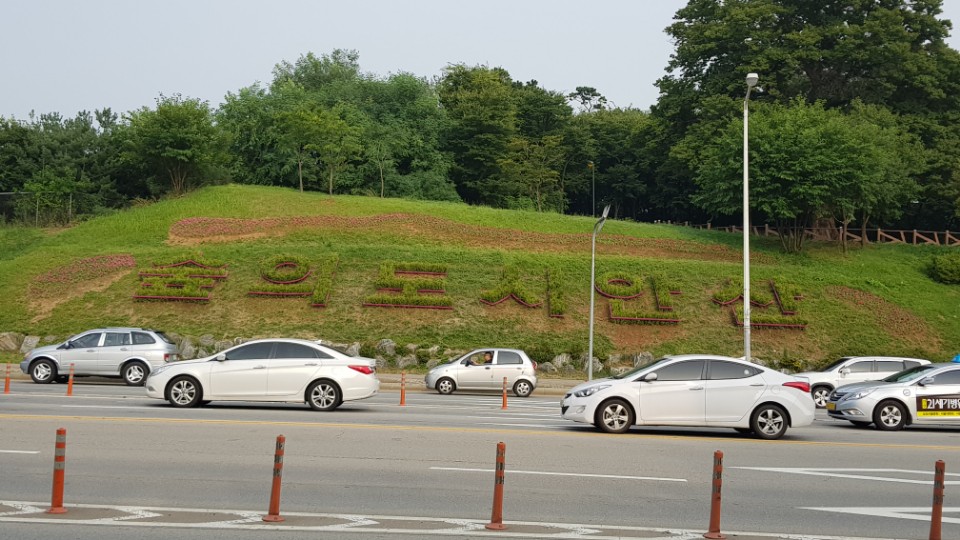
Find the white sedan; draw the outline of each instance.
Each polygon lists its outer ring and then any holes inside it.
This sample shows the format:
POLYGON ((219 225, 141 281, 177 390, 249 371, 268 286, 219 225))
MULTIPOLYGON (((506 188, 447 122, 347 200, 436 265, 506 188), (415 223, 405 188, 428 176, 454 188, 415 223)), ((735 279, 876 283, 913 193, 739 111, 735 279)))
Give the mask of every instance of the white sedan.
POLYGON ((752 433, 761 439, 779 439, 789 427, 807 426, 813 422, 815 409, 808 382, 743 360, 714 355, 679 355, 663 357, 650 364, 611 378, 601 379, 579 385, 566 394, 561 403, 562 418, 590 424, 607 433, 625 433, 632 425, 667 426, 729 427, 743 433, 752 433))
POLYGON ((213 401, 306 402, 314 410, 332 411, 345 401, 359 400, 375 395, 379 389, 374 360, 361 357, 351 357, 312 341, 293 339, 267 339, 248 342, 207 358, 168 363, 152 371, 145 383, 148 397, 168 400, 174 407, 193 407, 213 401))

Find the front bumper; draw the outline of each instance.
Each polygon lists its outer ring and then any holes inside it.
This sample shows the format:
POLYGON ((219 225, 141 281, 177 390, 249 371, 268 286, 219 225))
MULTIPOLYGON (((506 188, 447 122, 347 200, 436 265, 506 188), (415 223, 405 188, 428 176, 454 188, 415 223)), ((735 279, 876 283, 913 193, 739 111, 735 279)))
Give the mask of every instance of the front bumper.
POLYGON ((29 359, 25 359, 19 365, 20 368, 23 374, 29 374, 29 367, 30 361, 29 359))
POLYGON ((827 413, 830 418, 860 422, 872 422, 872 414, 877 401, 872 399, 864 398, 862 399, 852 400, 828 401, 827 406, 827 413))
POLYGON ((568 393, 561 401, 561 417, 568 420, 583 423, 593 424, 592 410, 588 403, 588 399, 575 397, 568 393))

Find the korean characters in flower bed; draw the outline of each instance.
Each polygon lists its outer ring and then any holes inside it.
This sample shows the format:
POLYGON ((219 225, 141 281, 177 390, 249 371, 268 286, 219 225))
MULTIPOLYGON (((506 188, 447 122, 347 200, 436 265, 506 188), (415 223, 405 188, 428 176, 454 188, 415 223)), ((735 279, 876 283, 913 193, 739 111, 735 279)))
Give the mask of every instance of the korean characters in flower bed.
POLYGON ((396 308, 452 310, 452 299, 446 295, 446 284, 447 268, 446 264, 386 261, 380 265, 374 285, 378 292, 366 297, 363 305, 369 307, 392 307, 396 308))

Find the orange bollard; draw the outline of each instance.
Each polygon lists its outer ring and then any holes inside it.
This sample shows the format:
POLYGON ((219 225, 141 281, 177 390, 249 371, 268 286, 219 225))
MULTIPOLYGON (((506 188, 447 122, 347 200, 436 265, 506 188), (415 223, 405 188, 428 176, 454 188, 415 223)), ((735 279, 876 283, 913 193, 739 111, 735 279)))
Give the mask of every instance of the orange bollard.
POLYGON ((401 372, 401 380, 400 397, 400 401, 399 406, 405 406, 405 372, 401 372))
POLYGON ((4 386, 4 394, 9 394, 10 392, 10 364, 6 364, 6 370, 4 386))
POLYGON ((929 540, 942 540, 941 532, 942 522, 942 514, 944 498, 945 472, 945 462, 939 459, 935 464, 935 473, 931 521, 929 540))
POLYGON ((507 377, 504 377, 503 380, 502 406, 502 410, 506 410, 508 408, 507 403, 507 377))
POLYGON ((59 428, 56 433, 54 468, 51 506, 46 513, 55 514, 62 514, 68 511, 63 507, 64 489, 66 433, 65 428, 59 428))
POLYGON ((68 385, 67 389, 66 396, 73 396, 74 368, 74 363, 71 362, 69 372, 68 385))
POLYGON ((498 442, 497 447, 495 477, 495 486, 491 522, 485 525, 485 529, 496 530, 503 530, 507 528, 503 523, 502 511, 505 467, 505 443, 498 442))
POLYGON ((714 461, 712 485, 711 507, 709 529, 709 531, 702 536, 709 539, 723 539, 728 538, 720 532, 721 495, 722 479, 722 470, 723 452, 718 450, 714 454, 714 461))
POLYGON ((266 522, 281 522, 286 519, 279 515, 281 485, 285 439, 284 435, 279 435, 276 442, 275 461, 273 471, 273 477, 271 495, 268 512, 268 514, 261 519, 266 522))

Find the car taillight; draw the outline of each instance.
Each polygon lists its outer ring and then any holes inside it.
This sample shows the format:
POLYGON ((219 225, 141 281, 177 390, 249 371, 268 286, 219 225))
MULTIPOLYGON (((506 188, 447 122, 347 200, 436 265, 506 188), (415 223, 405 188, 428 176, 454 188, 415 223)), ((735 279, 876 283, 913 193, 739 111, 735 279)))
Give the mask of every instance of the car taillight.
POLYGON ((368 375, 373 373, 375 371, 371 367, 364 365, 350 365, 349 368, 364 374, 368 375))
POLYGON ((810 387, 809 383, 805 382, 797 381, 787 382, 782 384, 785 386, 798 389, 805 393, 810 393, 810 387))
POLYGON ((538 363, 535 361, 533 361, 533 365, 535 372, 538 368, 538 363))

